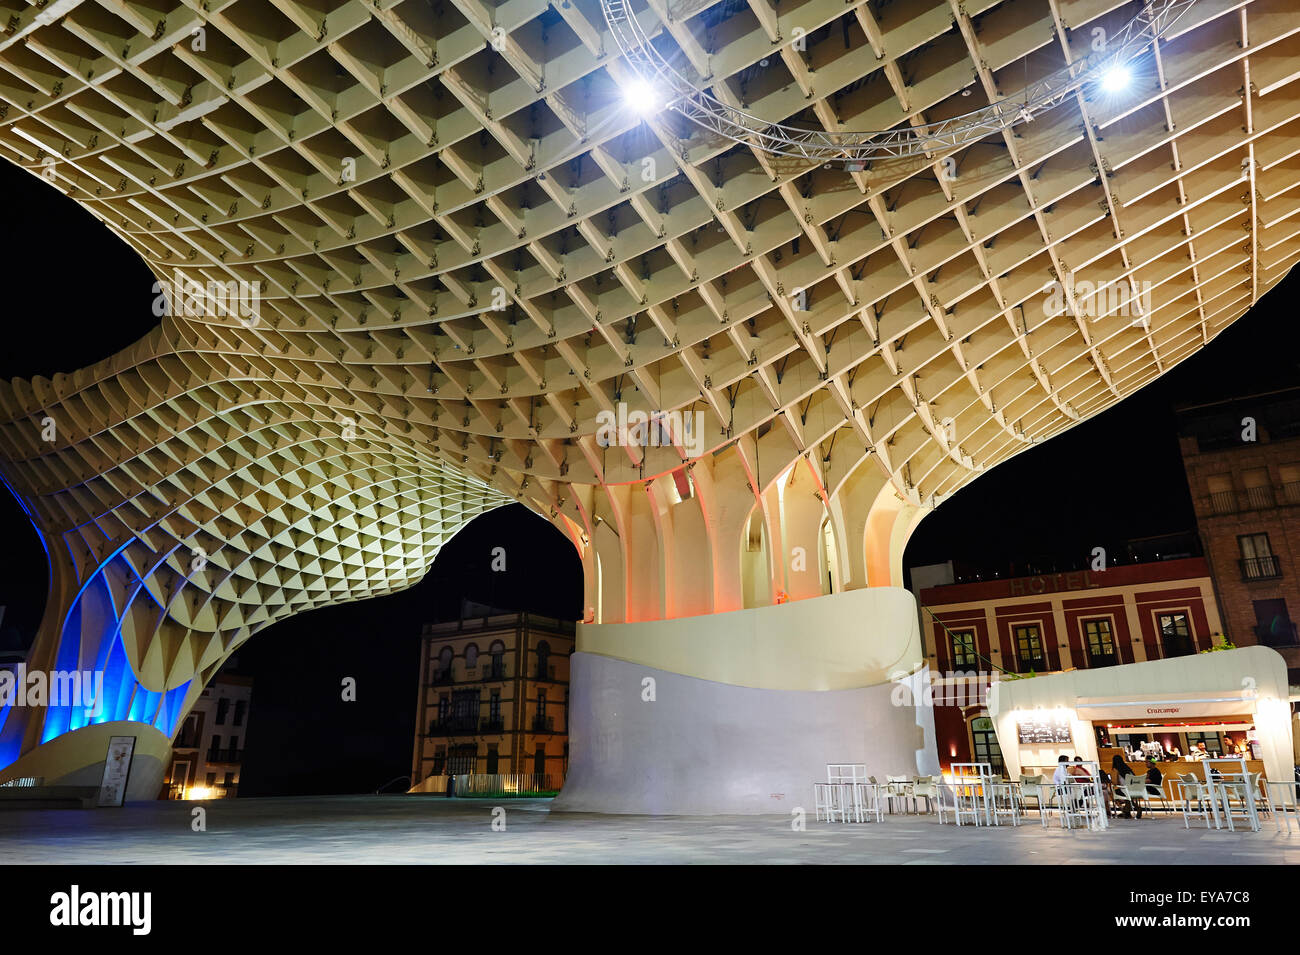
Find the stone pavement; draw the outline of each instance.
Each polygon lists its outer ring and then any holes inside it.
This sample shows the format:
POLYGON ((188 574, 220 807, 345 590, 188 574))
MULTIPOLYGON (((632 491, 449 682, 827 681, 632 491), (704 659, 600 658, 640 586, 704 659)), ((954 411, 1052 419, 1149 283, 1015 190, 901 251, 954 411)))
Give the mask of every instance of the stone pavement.
POLYGON ((792 831, 789 816, 662 817, 551 813, 549 800, 451 800, 434 796, 385 795, 239 799, 199 803, 157 802, 103 810, 0 811, 0 863, 186 863, 596 863, 619 864, 699 863, 774 864, 831 863, 934 864, 1300 864, 1300 831, 1278 833, 1269 819, 1260 833, 1184 829, 1181 815, 1115 821, 1108 832, 1044 830, 1032 814, 1022 827, 993 829, 939 825, 934 816, 890 816, 883 823, 831 824, 808 820, 805 832, 792 831), (206 811, 207 832, 191 831, 192 808, 201 805, 206 811), (505 831, 493 831, 493 808, 505 809, 505 831))

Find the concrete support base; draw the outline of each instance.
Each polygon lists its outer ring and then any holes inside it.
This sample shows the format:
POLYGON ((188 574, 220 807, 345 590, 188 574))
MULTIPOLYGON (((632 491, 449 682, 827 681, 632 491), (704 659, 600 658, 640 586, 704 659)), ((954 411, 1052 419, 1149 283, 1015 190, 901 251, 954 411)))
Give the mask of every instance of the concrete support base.
POLYGON ((888 587, 733 613, 629 625, 580 627, 578 652, 571 657, 569 726, 570 760, 565 786, 553 807, 556 811, 662 814, 789 813, 795 808, 814 809, 812 783, 825 778, 827 762, 864 763, 874 776, 938 773, 932 713, 911 703, 921 695, 900 685, 916 683, 921 658, 914 604, 909 593, 888 587), (658 655, 709 673, 725 666, 762 686, 723 682, 649 664, 658 655), (636 627, 636 639, 627 641, 628 660, 587 649, 595 644, 610 650, 632 634, 609 627, 636 627), (890 671, 867 661, 889 661, 890 671))
POLYGON ((97 791, 101 783, 110 739, 114 736, 134 736, 136 740, 126 794, 127 802, 157 799, 170 762, 172 748, 169 738, 146 724, 130 721, 115 721, 87 726, 56 737, 25 754, 0 772, 0 783, 16 778, 35 777, 43 779, 45 787, 94 787, 97 791))

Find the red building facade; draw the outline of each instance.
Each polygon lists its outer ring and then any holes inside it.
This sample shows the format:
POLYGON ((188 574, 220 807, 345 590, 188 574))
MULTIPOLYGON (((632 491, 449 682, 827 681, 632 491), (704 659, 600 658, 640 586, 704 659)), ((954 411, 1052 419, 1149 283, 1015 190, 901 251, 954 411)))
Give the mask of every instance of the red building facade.
POLYGON ((1021 675, 1131 663, 1205 651, 1221 640, 1222 626, 1207 561, 1198 557, 1115 567, 1105 571, 1081 571, 922 588, 920 596, 927 655, 936 683, 935 725, 941 764, 977 760, 1001 763, 983 701, 972 687, 1010 674, 1021 675), (953 696, 960 697, 954 705, 945 701, 953 696))
POLYGON ((1182 410, 1180 414, 1180 444, 1200 536, 1216 582, 1228 638, 1237 646, 1260 644, 1272 647, 1286 659, 1292 683, 1300 682, 1300 639, 1292 614, 1300 611, 1300 578, 1296 559, 1300 557, 1300 388, 1182 410))

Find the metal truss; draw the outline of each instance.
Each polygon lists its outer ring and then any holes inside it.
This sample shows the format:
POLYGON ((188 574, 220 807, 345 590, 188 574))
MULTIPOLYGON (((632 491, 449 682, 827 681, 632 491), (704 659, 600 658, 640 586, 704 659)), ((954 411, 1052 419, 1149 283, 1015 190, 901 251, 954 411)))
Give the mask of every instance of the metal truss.
POLYGON ((929 158, 963 147, 1021 122, 1028 122, 1055 107, 1076 91, 1099 83, 1108 72, 1133 62, 1198 1, 1194 0, 1165 0, 1147 5, 1127 23, 1105 50, 1097 51, 1030 84, 1017 93, 970 112, 943 121, 886 130, 832 132, 768 122, 718 100, 677 71, 652 44, 638 22, 628 0, 601 0, 601 9, 621 51, 640 79, 662 92, 669 106, 700 126, 726 138, 772 154, 844 166, 849 171, 860 171, 876 160, 924 157, 929 158))

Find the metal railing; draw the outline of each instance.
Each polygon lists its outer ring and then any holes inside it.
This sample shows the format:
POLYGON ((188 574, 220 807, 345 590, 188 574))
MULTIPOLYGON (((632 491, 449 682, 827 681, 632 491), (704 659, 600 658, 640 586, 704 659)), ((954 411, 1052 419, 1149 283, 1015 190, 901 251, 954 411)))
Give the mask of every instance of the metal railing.
POLYGON ((1244 509, 1267 509, 1276 506, 1272 487, 1265 485, 1245 489, 1244 496, 1244 509))
POLYGON ((1279 558, 1275 555, 1263 556, 1239 559, 1239 564, 1241 571, 1242 579, 1246 581, 1276 578, 1282 576, 1279 558))
POLYGON ((422 793, 445 794, 448 790, 449 781, 455 780, 452 791, 454 797, 528 797, 553 795, 559 791, 563 783, 563 777, 556 774, 543 773, 503 774, 474 773, 470 774, 436 775, 426 778, 416 789, 422 793))
POLYGON ((530 727, 533 732, 554 732, 554 717, 548 716, 544 716, 534 716, 530 723, 530 727))
POLYGON ((1220 515, 1229 514, 1237 511, 1237 502, 1236 495, 1231 491, 1221 491, 1209 493, 1210 510, 1213 514, 1220 515))
POLYGON ((451 717, 441 720, 436 719, 430 723, 428 735, 433 736, 461 734, 474 734, 478 729, 479 722, 477 717, 451 717))

